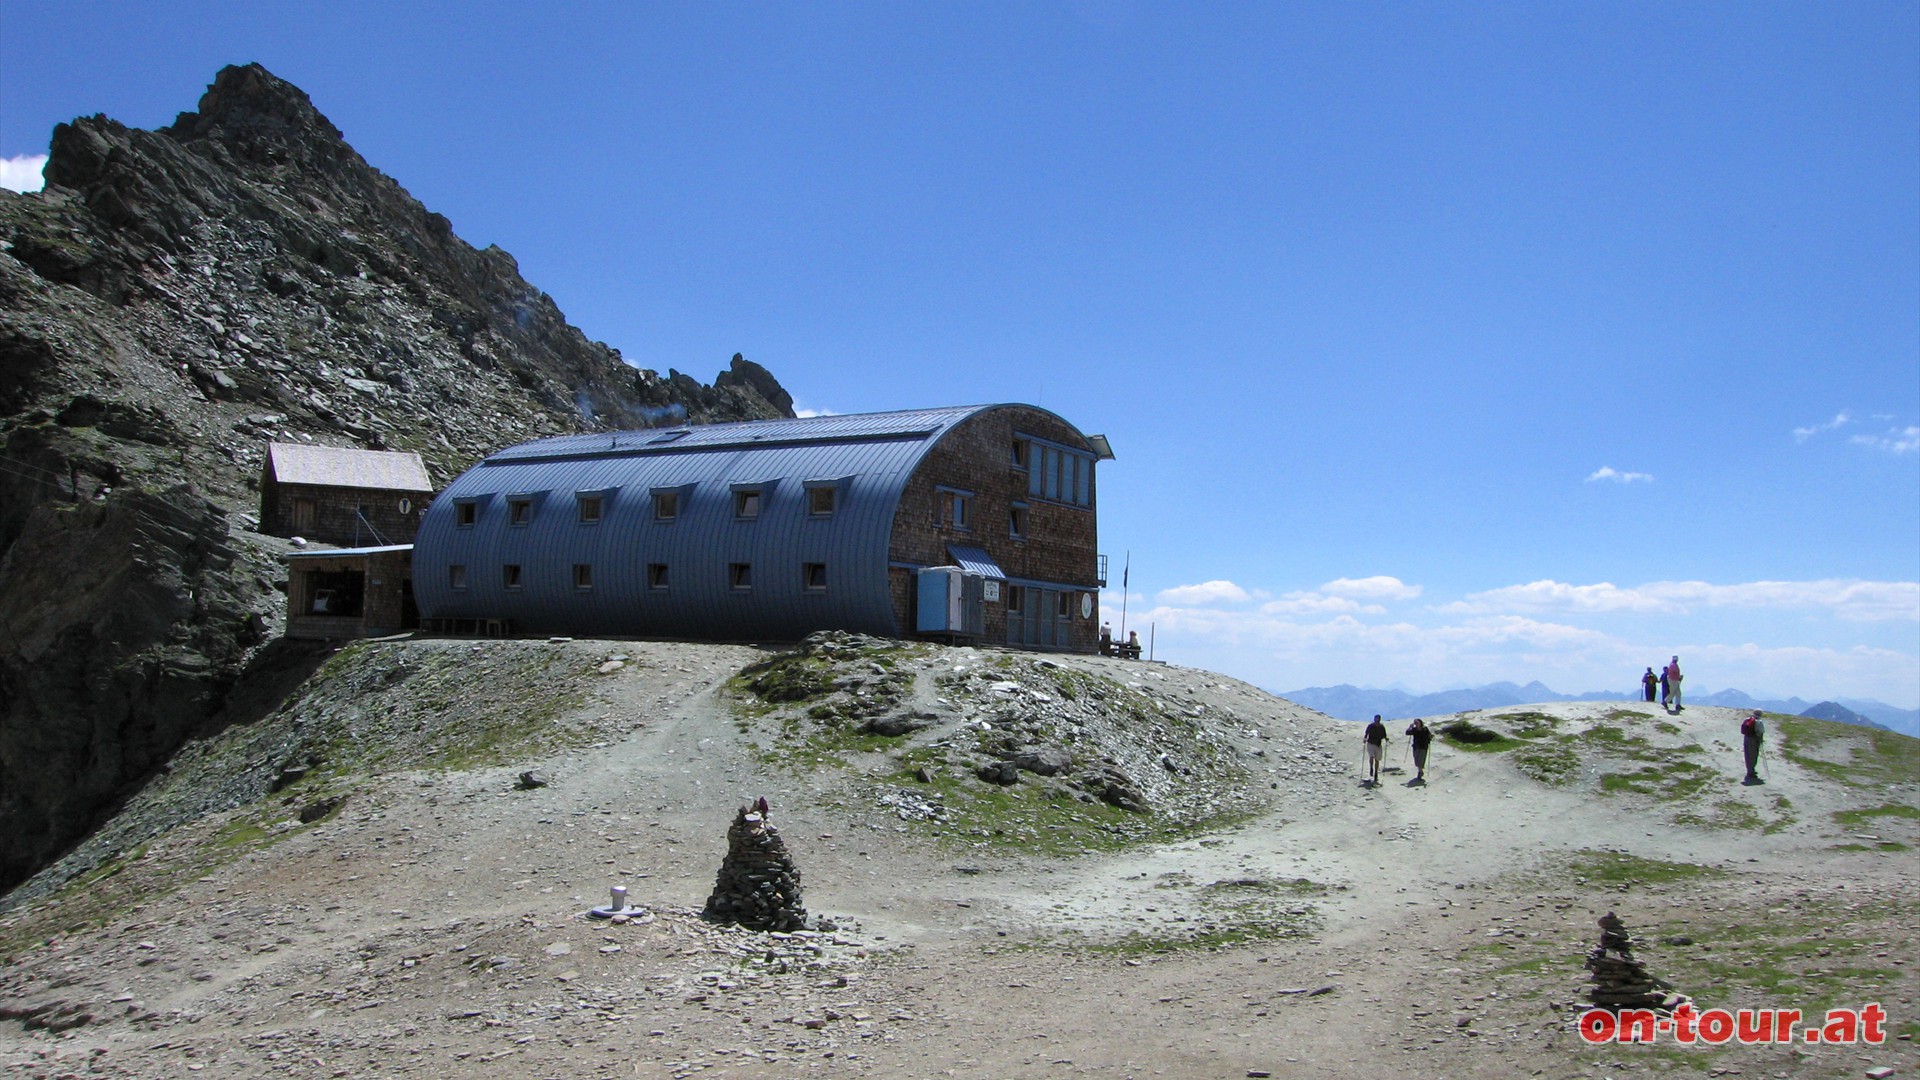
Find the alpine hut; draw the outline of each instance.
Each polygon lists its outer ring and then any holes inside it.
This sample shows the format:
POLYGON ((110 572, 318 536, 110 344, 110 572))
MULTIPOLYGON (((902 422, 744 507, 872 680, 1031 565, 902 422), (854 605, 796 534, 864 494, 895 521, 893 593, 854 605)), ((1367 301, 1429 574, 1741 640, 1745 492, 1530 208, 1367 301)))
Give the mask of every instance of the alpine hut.
POLYGON ((260 531, 268 535, 291 537, 345 546, 406 544, 412 540, 422 512, 432 498, 433 484, 419 453, 384 451, 272 442, 267 447, 260 487, 260 531))
POLYGON ((1112 456, 1103 436, 1088 436, 1050 411, 1027 405, 1000 404, 694 426, 548 438, 499 451, 458 477, 431 503, 415 541, 413 585, 424 627, 446 631, 638 636, 718 640, 792 640, 821 629, 1091 652, 1096 644, 1103 564, 1097 552, 1095 464, 1112 456))

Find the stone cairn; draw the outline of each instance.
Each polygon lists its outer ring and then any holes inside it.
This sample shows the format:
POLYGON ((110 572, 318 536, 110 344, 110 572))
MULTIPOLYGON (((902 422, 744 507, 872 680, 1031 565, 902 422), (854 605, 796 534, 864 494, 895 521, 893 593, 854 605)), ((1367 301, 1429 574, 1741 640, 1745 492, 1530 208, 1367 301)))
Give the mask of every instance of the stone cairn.
POLYGON ((1600 944, 1586 957, 1585 966, 1592 974, 1594 986, 1590 993, 1594 1005, 1610 1010, 1631 1009, 1670 1010, 1688 999, 1683 995, 1672 993, 1672 985, 1646 972, 1645 964, 1633 958, 1631 938, 1623 921, 1610 911, 1597 921, 1602 930, 1600 944))
POLYGON ((728 850, 702 916, 709 921, 737 925, 760 931, 790 932, 806 928, 807 914, 801 900, 800 876, 774 826, 770 823, 767 801, 763 798, 740 808, 728 833, 728 850))

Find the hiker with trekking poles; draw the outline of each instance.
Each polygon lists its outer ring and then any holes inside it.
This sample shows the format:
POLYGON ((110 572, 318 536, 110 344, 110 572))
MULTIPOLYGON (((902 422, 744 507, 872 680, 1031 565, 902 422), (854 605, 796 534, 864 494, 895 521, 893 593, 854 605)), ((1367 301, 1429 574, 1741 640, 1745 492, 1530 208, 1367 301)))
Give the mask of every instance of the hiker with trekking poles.
POLYGON ((1428 728, 1420 718, 1415 718, 1405 731, 1410 741, 1409 745, 1412 761, 1416 769, 1416 775, 1411 784, 1424 784, 1424 773, 1433 736, 1432 729, 1428 728))
POLYGON ((1765 735, 1765 727, 1759 710, 1754 710, 1751 715, 1741 722, 1740 729, 1743 739, 1743 748, 1746 770, 1742 784, 1751 785, 1765 783, 1756 771, 1765 735))
POLYGON ((1363 737, 1365 749, 1365 758, 1369 773, 1369 783, 1377 787, 1384 748, 1384 744, 1388 739, 1386 728, 1379 714, 1376 714, 1370 724, 1366 727, 1363 737))

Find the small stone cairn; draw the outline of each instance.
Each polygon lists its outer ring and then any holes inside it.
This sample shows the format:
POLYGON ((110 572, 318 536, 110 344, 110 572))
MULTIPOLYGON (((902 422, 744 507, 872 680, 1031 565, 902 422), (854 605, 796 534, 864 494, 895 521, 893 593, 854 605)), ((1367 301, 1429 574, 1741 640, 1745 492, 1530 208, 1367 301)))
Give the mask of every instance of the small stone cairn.
POLYGON ((770 823, 768 804, 764 798, 740 808, 728 833, 728 850, 702 915, 710 922, 739 925, 757 931, 790 932, 805 929, 808 915, 801 901, 800 872, 794 865, 775 826, 770 823))
POLYGON ((1688 999, 1683 995, 1675 994, 1670 984, 1648 973, 1643 963, 1633 959, 1631 938, 1623 921, 1611 910, 1597 921, 1602 930, 1600 944, 1586 957, 1585 966, 1592 974, 1594 986, 1589 995, 1595 1006, 1611 1010, 1630 1009, 1670 1010, 1688 999))

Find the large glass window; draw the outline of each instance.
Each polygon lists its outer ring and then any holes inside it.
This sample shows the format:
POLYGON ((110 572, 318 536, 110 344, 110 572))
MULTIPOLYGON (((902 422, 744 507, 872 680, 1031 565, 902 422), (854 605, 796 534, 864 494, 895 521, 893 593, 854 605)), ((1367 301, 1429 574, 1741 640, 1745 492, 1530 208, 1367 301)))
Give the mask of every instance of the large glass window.
POLYGON ((1079 506, 1091 506, 1092 498, 1094 460, 1090 455, 1034 442, 1029 452, 1032 466, 1029 472, 1028 493, 1032 496, 1079 506))

